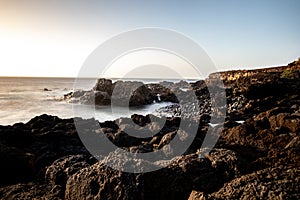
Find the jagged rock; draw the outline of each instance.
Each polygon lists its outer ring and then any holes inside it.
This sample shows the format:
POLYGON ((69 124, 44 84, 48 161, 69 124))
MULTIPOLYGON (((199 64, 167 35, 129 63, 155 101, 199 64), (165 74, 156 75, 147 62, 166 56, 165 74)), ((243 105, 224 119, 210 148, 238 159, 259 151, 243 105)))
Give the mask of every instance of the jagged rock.
POLYGON ((214 168, 215 168, 217 175, 218 173, 219 178, 225 181, 230 180, 240 175, 241 159, 239 155, 235 152, 230 150, 222 149, 213 149, 210 153, 205 156, 211 161, 213 169, 214 168))
POLYGON ((300 172, 299 168, 288 169, 276 168, 267 168, 241 177, 233 180, 225 184, 224 187, 217 192, 207 195, 207 200, 211 199, 215 200, 216 199, 300 199, 299 189, 300 191, 300 172))
POLYGON ((102 79, 98 79, 94 87, 93 88, 94 91, 100 91, 105 92, 109 95, 111 95, 113 90, 113 86, 114 87, 112 83, 112 80, 101 78, 102 79))
POLYGON ((273 131, 276 131, 281 129, 285 129, 288 131, 294 132, 296 133, 300 131, 300 116, 292 115, 288 113, 281 113, 277 115, 275 115, 270 117, 269 122, 270 120, 270 125, 273 131))
POLYGON ((92 166, 81 170, 69 178, 66 187, 65 199, 128 199, 139 199, 143 196, 137 192, 139 191, 136 178, 134 174, 128 174, 116 171, 106 166, 101 163, 97 163, 92 166))
POLYGON ((121 81, 116 81, 115 85, 112 98, 112 102, 114 105, 121 106, 139 106, 146 105, 152 103, 153 103, 153 95, 147 87, 141 82, 121 81))
POLYGON ((134 122, 140 126, 145 126, 145 125, 150 123, 151 121, 150 115, 142 116, 144 115, 142 115, 135 114, 131 116, 131 118, 133 121, 134 122))
POLYGON ((90 166, 91 161, 87 156, 83 155, 69 155, 71 156, 67 156, 57 159, 59 160, 54 161, 53 164, 48 167, 47 168, 45 174, 45 181, 49 184, 55 185, 59 185, 62 187, 64 187, 69 177, 81 169, 85 168, 89 166, 90 166))
POLYGON ((300 146, 300 136, 295 136, 285 147, 285 149, 294 148, 299 148, 300 146))
POLYGON ((142 82, 134 81, 117 81, 113 84, 111 80, 101 78, 103 79, 98 79, 95 85, 92 90, 86 91, 79 90, 64 95, 64 100, 73 103, 93 104, 98 105, 108 105, 113 104, 117 106, 141 106, 153 103, 162 101, 169 102, 178 102, 177 98, 172 91, 172 89, 180 87, 187 84, 186 82, 181 82, 175 85, 173 83, 172 88, 168 88, 162 84, 143 84, 142 82))
POLYGON ((203 192, 198 191, 194 190, 193 190, 190 195, 188 199, 189 200, 206 200, 206 199, 203 192))
POLYGON ((170 143, 175 136, 177 132, 175 131, 168 133, 164 135, 161 139, 160 143, 158 144, 157 148, 159 148, 159 149, 166 145, 170 143))
MULTIPOLYGON (((93 199, 95 198, 102 199, 186 199, 193 188, 201 189, 203 191, 211 192, 222 185, 224 180, 228 180, 229 176, 220 179, 219 171, 226 171, 234 177, 238 176, 238 171, 233 163, 234 159, 238 163, 238 159, 234 152, 220 149, 212 152, 208 158, 199 158, 199 154, 192 154, 175 158, 170 165, 157 171, 141 174, 127 173, 112 169, 101 163, 97 163, 90 167, 84 169, 78 172, 69 178, 66 188, 66 199, 75 199, 82 198, 93 199), (220 163, 216 163, 218 159, 221 159, 220 163)), ((126 157, 120 157, 117 155, 107 158, 105 162, 118 169, 126 169, 126 166, 130 166, 134 165, 138 168, 143 167, 149 168, 154 167, 152 164, 142 160, 137 160, 126 157)))

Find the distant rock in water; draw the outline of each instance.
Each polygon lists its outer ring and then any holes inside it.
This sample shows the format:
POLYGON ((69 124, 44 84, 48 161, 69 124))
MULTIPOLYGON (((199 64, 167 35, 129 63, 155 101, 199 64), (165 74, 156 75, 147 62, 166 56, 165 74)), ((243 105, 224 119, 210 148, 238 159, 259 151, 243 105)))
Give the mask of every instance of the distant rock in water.
POLYGON ((112 103, 117 106, 141 106, 151 104, 156 101, 175 102, 179 102, 171 89, 158 84, 143 84, 142 82, 134 81, 117 81, 113 84, 111 79, 103 79, 98 79, 95 85, 92 90, 86 91, 81 90, 72 92, 64 95, 64 99, 71 103, 95 104, 96 105, 109 105, 112 103))
POLYGON ((43 91, 53 91, 47 88, 44 88, 43 91))

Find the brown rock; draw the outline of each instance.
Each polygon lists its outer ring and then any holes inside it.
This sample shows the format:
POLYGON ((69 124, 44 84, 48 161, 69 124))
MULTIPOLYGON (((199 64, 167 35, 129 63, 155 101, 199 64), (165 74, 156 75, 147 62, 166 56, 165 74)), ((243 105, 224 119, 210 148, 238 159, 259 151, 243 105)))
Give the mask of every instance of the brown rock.
POLYGON ((212 200, 221 199, 300 199, 299 189, 300 191, 300 172, 299 168, 285 169, 281 168, 269 168, 250 174, 235 179, 224 185, 224 187, 217 192, 207 195, 207 199, 214 199, 212 200))

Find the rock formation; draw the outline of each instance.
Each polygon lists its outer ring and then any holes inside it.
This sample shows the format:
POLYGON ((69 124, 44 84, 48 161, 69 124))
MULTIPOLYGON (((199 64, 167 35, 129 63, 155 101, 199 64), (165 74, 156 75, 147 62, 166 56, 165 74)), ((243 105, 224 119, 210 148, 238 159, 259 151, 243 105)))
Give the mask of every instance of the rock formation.
MULTIPOLYGON (((222 72, 221 76, 224 82, 227 101, 226 116, 224 127, 214 126, 223 129, 219 139, 211 151, 200 147, 203 141, 208 129, 212 127, 210 120, 210 108, 211 100, 207 88, 210 81, 198 81, 190 84, 202 104, 190 108, 194 112, 198 112, 200 121, 197 132, 193 135, 186 129, 184 135, 194 137, 192 144, 184 153, 170 160, 169 164, 159 170, 146 173, 129 173, 114 169, 106 165, 105 162, 113 162, 121 167, 130 164, 138 164, 145 167, 161 166, 167 160, 151 163, 141 160, 123 157, 118 161, 117 152, 108 155, 100 162, 90 154, 83 144, 77 132, 74 122, 95 124, 84 131, 102 137, 106 137, 115 145, 128 152, 137 152, 144 153, 157 151, 167 145, 179 134, 179 127, 181 120, 186 120, 179 108, 175 106, 162 109, 162 113, 171 110, 175 116, 165 118, 166 122, 163 126, 155 122, 162 116, 148 116, 134 115, 130 118, 123 118, 101 123, 93 119, 61 119, 55 116, 43 115, 35 117, 27 123, 18 123, 11 126, 0 126, 0 199, 168 199, 300 199, 300 158, 299 154, 300 148, 300 80, 300 64, 296 62, 284 67, 258 70, 222 72), (133 137, 123 130, 139 131, 140 127, 144 127, 154 134, 149 137, 133 137), (135 125, 129 124, 132 119, 135 125)), ((131 101, 131 106, 149 103, 155 98, 158 90, 163 100, 176 102, 170 91, 156 84, 149 84, 137 90, 131 101)), ((115 85, 110 80, 100 79, 91 92, 98 97, 101 104, 109 104, 115 85)), ((72 98, 77 97, 88 100, 92 96, 82 91, 71 93, 72 98)), ((137 83, 119 82, 128 88, 137 83)), ((214 74, 209 78, 213 79, 214 74)))

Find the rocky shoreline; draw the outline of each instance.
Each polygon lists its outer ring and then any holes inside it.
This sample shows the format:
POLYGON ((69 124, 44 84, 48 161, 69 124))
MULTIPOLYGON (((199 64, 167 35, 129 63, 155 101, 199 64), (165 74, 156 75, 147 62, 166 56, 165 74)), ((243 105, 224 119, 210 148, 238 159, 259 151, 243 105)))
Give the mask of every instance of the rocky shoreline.
MULTIPOLYGON (((135 152, 144 153, 156 151, 169 144, 177 133, 180 122, 190 116, 182 116, 179 108, 175 106, 162 109, 162 113, 169 112, 176 116, 167 117, 165 125, 161 127, 152 123, 150 119, 159 119, 164 116, 140 115, 132 115, 131 119, 139 126, 132 126, 127 123, 129 119, 124 118, 100 123, 93 119, 61 119, 54 116, 44 115, 38 116, 25 123, 18 123, 11 126, 0 126, 0 199, 188 199, 192 200, 199 199, 300 199, 300 191, 300 66, 298 61, 282 67, 244 71, 221 72, 220 76, 224 83, 227 103, 225 120, 224 127, 214 127, 215 129, 222 128, 222 132, 212 151, 208 151, 201 147, 208 129, 212 127, 210 120, 211 99, 207 87, 217 74, 213 74, 205 81, 199 81, 188 84, 197 95, 200 105, 189 105, 193 116, 198 116, 199 125, 193 142, 183 155, 173 158, 170 165, 156 171, 145 173, 128 173, 113 169, 94 158, 84 146, 78 134, 74 123, 93 123, 101 126, 92 126, 86 131, 107 138, 117 146, 129 152, 135 152), (153 132, 159 131, 151 137, 138 138, 127 135, 123 128, 129 128, 138 132, 140 126, 147 128, 153 132), (122 127, 118 125, 121 121, 122 127)), ((166 87, 159 87, 155 84, 140 87, 130 100, 130 106, 153 103, 159 93, 162 101, 178 102, 172 91, 166 87)), ((100 79, 92 91, 70 94, 65 97, 67 101, 74 97, 88 103, 93 96, 97 104, 109 105, 113 83, 105 79, 100 79)), ((171 88, 181 88, 179 92, 185 95, 187 83, 181 82, 179 86, 175 84, 171 88)), ((123 159, 123 165, 141 161, 123 159)), ((114 155, 108 155, 105 159, 114 161, 114 155)), ((130 87, 136 83, 121 83, 130 87)))

